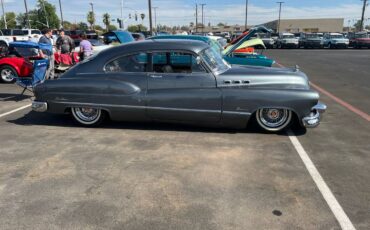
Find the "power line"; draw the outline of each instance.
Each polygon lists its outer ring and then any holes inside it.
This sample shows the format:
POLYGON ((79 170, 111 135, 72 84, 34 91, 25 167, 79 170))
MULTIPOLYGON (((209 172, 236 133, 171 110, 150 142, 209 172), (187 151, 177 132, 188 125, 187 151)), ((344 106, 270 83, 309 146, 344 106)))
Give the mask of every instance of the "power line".
POLYGON ((280 27, 281 17, 281 10, 282 4, 285 2, 277 2, 279 5, 279 16, 277 29, 277 33, 281 32, 280 31, 280 27))

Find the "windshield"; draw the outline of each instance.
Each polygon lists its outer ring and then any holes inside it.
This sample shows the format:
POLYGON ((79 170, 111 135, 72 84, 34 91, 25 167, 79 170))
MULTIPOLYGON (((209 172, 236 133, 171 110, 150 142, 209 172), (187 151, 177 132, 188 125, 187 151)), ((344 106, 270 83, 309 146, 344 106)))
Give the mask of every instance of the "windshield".
POLYGON ((345 37, 342 35, 332 35, 329 37, 336 39, 341 39, 345 37))
POLYGON ((204 50, 200 54, 203 59, 213 71, 218 73, 223 72, 229 69, 230 67, 222 57, 221 54, 214 49, 212 48, 208 48, 204 50))
POLYGON ((306 34, 306 38, 318 38, 320 37, 316 34, 306 34))
POLYGON ((295 38, 295 36, 293 35, 283 35, 283 38, 295 38))

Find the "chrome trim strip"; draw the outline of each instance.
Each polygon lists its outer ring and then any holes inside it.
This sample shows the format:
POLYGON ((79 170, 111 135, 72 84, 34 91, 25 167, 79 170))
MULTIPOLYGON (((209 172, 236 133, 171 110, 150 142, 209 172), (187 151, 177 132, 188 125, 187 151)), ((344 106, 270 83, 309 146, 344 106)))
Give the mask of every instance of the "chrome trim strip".
POLYGON ((186 112, 190 112, 211 113, 219 113, 235 115, 246 115, 248 116, 252 114, 248 112, 232 111, 211 110, 196 109, 176 108, 158 107, 148 106, 144 106, 124 105, 104 104, 88 103, 71 102, 67 102, 53 101, 53 103, 65 104, 70 105, 83 105, 87 106, 108 107, 124 108, 135 109, 141 109, 158 110, 171 111, 186 112))
POLYGON ((46 102, 33 101, 32 103, 32 107, 31 105, 33 111, 40 112, 46 112, 48 107, 46 102))

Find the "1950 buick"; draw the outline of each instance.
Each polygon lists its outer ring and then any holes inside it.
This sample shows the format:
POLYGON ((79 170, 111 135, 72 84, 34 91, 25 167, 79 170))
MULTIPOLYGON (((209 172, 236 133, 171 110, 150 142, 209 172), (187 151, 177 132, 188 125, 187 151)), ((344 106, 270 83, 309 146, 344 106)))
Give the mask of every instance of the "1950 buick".
POLYGON ((318 93, 310 89, 309 82, 305 74, 296 69, 289 69, 228 65, 222 58, 220 54, 203 42, 186 40, 149 40, 141 42, 131 43, 107 49, 75 66, 56 80, 46 81, 34 88, 35 98, 32 105, 33 110, 40 112, 70 113, 76 122, 85 126, 95 126, 99 124, 106 118, 124 121, 150 121, 171 122, 235 128, 240 129, 245 128, 249 120, 253 117, 262 128, 268 131, 274 132, 282 130, 297 119, 303 127, 315 127, 319 125, 322 113, 326 110, 326 106, 318 101, 319 97, 318 93))

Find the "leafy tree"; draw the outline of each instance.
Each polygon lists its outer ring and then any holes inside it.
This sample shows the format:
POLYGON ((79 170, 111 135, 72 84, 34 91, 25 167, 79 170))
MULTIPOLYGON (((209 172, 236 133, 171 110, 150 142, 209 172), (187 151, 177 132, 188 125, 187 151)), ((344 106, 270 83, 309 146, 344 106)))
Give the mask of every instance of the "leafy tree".
POLYGON ((147 31, 147 27, 143 26, 145 25, 139 24, 137 25, 132 25, 128 26, 128 29, 127 30, 131 32, 136 32, 147 31))
POLYGON ((194 22, 190 22, 190 27, 194 27, 195 23, 194 25, 194 22))
POLYGON ((95 25, 94 28, 95 30, 100 31, 104 31, 103 27, 99 25, 95 25))
MULTIPOLYGON (((16 26, 16 14, 13 12, 6 12, 5 17, 6 15, 7 27, 10 29, 16 28, 17 24, 16 26)), ((3 17, 1 17, 0 22, 0 28, 5 28, 5 25, 3 17)))
POLYGON ((220 23, 217 24, 217 26, 221 27, 225 26, 225 24, 220 22, 220 23))
POLYGON ((74 24, 70 23, 72 22, 67 21, 63 21, 63 29, 68 30, 73 30, 74 28, 74 24))
POLYGON ((88 30, 88 25, 86 23, 82 22, 81 22, 77 25, 79 26, 75 29, 84 30, 88 30))
POLYGON ((354 25, 354 26, 356 29, 356 31, 359 31, 363 29, 359 27, 361 27, 361 20, 358 20, 354 25))
POLYGON ((106 31, 110 30, 109 29, 110 23, 110 19, 111 21, 109 13, 105 13, 104 15, 103 13, 103 22, 106 27, 106 31))
POLYGON ((54 5, 50 3, 46 0, 38 0, 37 9, 36 8, 37 14, 38 15, 33 15, 34 19, 39 22, 37 28, 42 29, 40 28, 46 27, 40 23, 43 23, 46 25, 49 24, 49 28, 60 28, 60 21, 58 15, 57 17, 56 9, 55 5, 54 5))
POLYGON ((109 31, 113 31, 117 30, 117 27, 114 25, 109 25, 108 29, 109 31))
POLYGON ((95 23, 96 19, 95 21, 95 14, 91 11, 89 11, 87 15, 87 20, 91 27, 92 28, 95 23))

